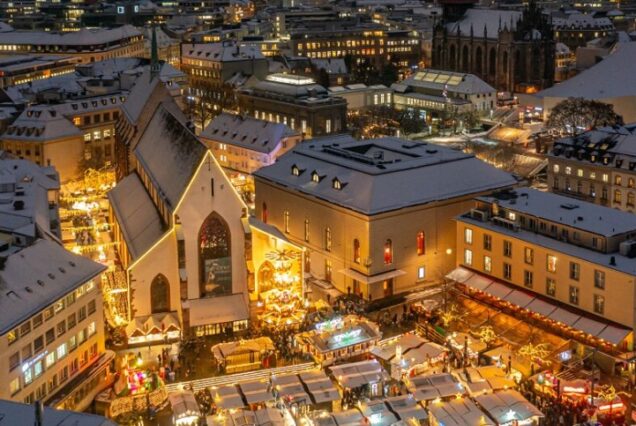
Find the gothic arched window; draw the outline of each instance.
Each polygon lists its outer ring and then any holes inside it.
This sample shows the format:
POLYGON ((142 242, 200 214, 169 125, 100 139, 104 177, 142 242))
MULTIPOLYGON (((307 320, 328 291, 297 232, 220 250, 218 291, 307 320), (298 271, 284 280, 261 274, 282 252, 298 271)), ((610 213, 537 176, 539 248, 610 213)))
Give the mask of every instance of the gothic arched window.
POLYGON ((496 72, 496 50, 494 47, 490 49, 489 62, 489 74, 493 77, 495 76, 496 72))
POLYGON ((475 58, 475 71, 476 73, 481 75, 482 73, 482 65, 483 57, 482 50, 480 46, 479 45, 476 49, 475 58))
POLYGON ((455 45, 451 45, 449 51, 449 67, 451 70, 455 70, 456 64, 456 52, 455 45))
POLYGON ((202 296, 228 294, 232 294, 232 274, 231 251, 231 236, 229 228, 224 219, 216 213, 212 212, 203 223, 199 232, 198 244, 199 250, 200 280, 200 288, 202 296))
POLYGON ((153 313, 170 312, 170 292, 169 283, 165 276, 159 273, 153 280, 150 287, 151 299, 151 312, 153 313))
POLYGON ((469 71, 469 50, 468 46, 464 45, 462 52, 462 61, 461 66, 464 71, 469 71))

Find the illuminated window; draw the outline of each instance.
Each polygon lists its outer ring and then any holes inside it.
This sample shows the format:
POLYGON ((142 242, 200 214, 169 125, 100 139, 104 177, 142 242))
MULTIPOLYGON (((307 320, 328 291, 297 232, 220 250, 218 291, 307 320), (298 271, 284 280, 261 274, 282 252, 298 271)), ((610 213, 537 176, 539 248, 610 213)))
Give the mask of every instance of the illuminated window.
POLYGON ((532 248, 528 247, 525 247, 524 250, 524 260, 526 264, 532 265, 533 263, 534 252, 532 248))
POLYGON ((552 297, 556 296, 556 282, 555 280, 551 278, 547 278, 546 281, 546 294, 552 297))
POLYGON ((473 255, 472 250, 468 249, 465 249, 464 252, 464 264, 469 265, 469 266, 472 265, 472 260, 473 255))
POLYGON ((420 231, 417 235, 416 244, 417 242, 417 255, 424 255, 426 250, 425 235, 424 231, 420 231))
POLYGON ((47 354, 46 359, 45 357, 46 367, 49 368, 55 363, 55 352, 50 352, 52 353, 47 354))
POLYGON ((622 176, 620 175, 615 175, 614 182, 615 185, 622 185, 622 176))
POLYGON ((628 188, 634 188, 635 186, 635 180, 633 178, 629 178, 628 181, 628 188))
POLYGON ((466 244, 472 244, 473 240, 473 230, 469 228, 465 228, 464 233, 464 240, 466 244))
POLYGON ((388 265, 393 263, 393 252, 392 243, 391 239, 387 239, 385 242, 384 247, 383 258, 384 256, 384 265, 388 265))
POLYGON ((73 120, 73 124, 77 126, 80 126, 81 124, 81 118, 79 117, 74 117, 73 120))
POLYGON ((492 270, 492 260, 490 256, 484 256, 484 271, 487 272, 491 272, 492 270))
POLYGON ((556 256, 547 254, 549 255, 546 256, 547 261, 546 266, 548 272, 550 272, 555 273, 556 271, 557 264, 557 260, 556 256))
POLYGON ((567 166, 565 169, 565 174, 570 175, 572 170, 571 171, 571 167, 567 166))
POLYGON ((332 247, 332 235, 330 227, 326 227, 325 230, 325 250, 327 251, 331 251, 332 247))
POLYGON ((289 211, 284 211, 284 232, 289 233, 289 215, 290 215, 289 211))
POLYGON ((579 303, 579 288, 575 286, 570 286, 569 291, 569 300, 571 304, 578 305, 579 303))
POLYGON ((602 177, 603 182, 607 182, 609 181, 609 177, 608 174, 603 174, 602 177))
POLYGON ((419 266, 418 269, 417 276, 418 280, 424 280, 425 278, 425 267, 423 266, 419 266))
POLYGON ((312 181, 316 183, 319 183, 320 181, 320 177, 317 172, 314 171, 312 174, 312 181))
POLYGON ((604 314, 604 308, 605 300, 604 296, 600 295, 594 295, 594 312, 598 314, 604 314))
POLYGON ((579 177, 583 177, 583 171, 582 169, 578 169, 577 172, 577 176, 579 177))
POLYGON ((337 190, 341 190, 342 188, 342 184, 336 177, 332 182, 332 184, 333 188, 337 190))

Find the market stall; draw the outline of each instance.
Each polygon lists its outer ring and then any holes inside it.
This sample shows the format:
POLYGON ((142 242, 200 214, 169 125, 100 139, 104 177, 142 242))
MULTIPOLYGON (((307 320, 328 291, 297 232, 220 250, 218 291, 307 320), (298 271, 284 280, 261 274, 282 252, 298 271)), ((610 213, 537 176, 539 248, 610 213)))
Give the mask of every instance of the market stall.
POLYGON ((497 421, 497 425, 502 426, 518 426, 534 424, 538 424, 539 419, 544 417, 543 413, 527 400, 518 392, 514 390, 507 390, 488 394, 484 394, 474 397, 475 400, 489 416, 497 421))
POLYGON ((232 373, 257 369, 261 367, 263 359, 270 353, 273 353, 275 348, 272 341, 267 337, 259 337, 259 338, 247 340, 241 340, 214 345, 211 349, 216 362, 223 366, 226 373, 232 373))
POLYGON ((399 380, 404 376, 413 376, 429 372, 432 369, 439 369, 444 363, 446 359, 448 351, 444 346, 431 342, 426 342, 418 347, 410 349, 405 352, 398 357, 394 357, 390 364, 391 371, 391 375, 394 379, 399 380))
POLYGON ((296 334, 295 343, 303 352, 311 354, 315 361, 324 366, 340 361, 363 355, 369 352, 381 338, 381 332, 376 324, 361 317, 351 315, 344 317, 337 317, 321 323, 316 324, 315 329, 307 332, 296 334))
POLYGON ((382 400, 374 400, 360 404, 360 409, 367 422, 375 426, 390 426, 398 422, 399 419, 396 416, 382 400))
POLYGON ((170 402, 173 414, 173 424, 177 426, 198 426, 201 415, 199 408, 193 393, 188 391, 179 392, 172 393, 168 396, 170 402))
POLYGON ((387 377, 379 362, 376 359, 372 360, 358 362, 329 367, 330 374, 344 393, 362 390, 365 387, 369 397, 375 397, 384 395, 384 384, 387 377))
POLYGON ((411 419, 415 419, 419 424, 428 425, 428 415, 426 411, 415 399, 412 395, 402 395, 384 399, 386 403, 392 411, 396 413, 401 420, 406 422, 411 419))
POLYGON ((327 376, 324 371, 319 371, 312 371, 300 373, 299 378, 309 393, 312 401, 314 410, 325 410, 330 412, 338 410, 340 407, 341 396, 334 384, 327 376))
POLYGON ((473 401, 467 398, 460 398, 445 402, 438 402, 428 405, 431 426, 497 426, 489 417, 485 415, 473 401))
POLYGON ((450 397, 456 397, 466 394, 466 388, 460 383, 456 377, 448 373, 438 373, 406 378, 405 383, 410 393, 412 393, 417 401, 424 402, 446 399, 450 397))
POLYGON ((484 366, 480 367, 468 367, 462 371, 458 371, 457 374, 471 396, 494 392, 499 390, 512 389, 516 388, 517 383, 509 377, 503 369, 496 366, 484 366))
POLYGON ((253 409, 262 407, 269 403, 273 402, 275 399, 272 394, 270 385, 267 381, 261 380, 254 380, 256 381, 244 382, 239 384, 240 389, 245 398, 245 400, 249 406, 253 409))
POLYGON ((229 385, 211 389, 212 393, 213 399, 218 409, 223 410, 233 410, 245 407, 245 403, 238 389, 235 385, 229 385))
POLYGON ((448 336, 447 339, 451 347, 462 354, 467 353, 469 358, 475 360, 481 352, 486 351, 487 345, 478 339, 475 338, 466 333, 460 332, 454 332, 448 336))

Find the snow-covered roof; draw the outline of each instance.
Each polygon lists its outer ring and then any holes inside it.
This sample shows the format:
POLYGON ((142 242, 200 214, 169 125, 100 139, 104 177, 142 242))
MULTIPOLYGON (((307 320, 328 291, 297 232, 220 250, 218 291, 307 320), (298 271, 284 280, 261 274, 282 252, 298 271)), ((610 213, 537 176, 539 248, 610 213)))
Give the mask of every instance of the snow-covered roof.
POLYGON ((29 246, 8 256, 3 268, 0 272, 0 281, 2 285, 0 292, 0 334, 3 335, 38 312, 51 305, 80 286, 99 275, 106 267, 89 259, 66 250, 61 245, 48 240, 40 239, 29 246))
POLYGON ((522 12, 517 11, 490 9, 471 8, 467 10, 463 17, 458 21, 447 24, 446 27, 449 34, 457 34, 458 30, 462 36, 470 36, 472 30, 472 35, 476 38, 482 38, 487 34, 487 37, 496 39, 500 30, 506 28, 510 30, 515 30, 518 22, 522 17, 522 12))
POLYGON ((586 14, 577 11, 573 13, 556 13, 552 14, 552 25, 555 30, 559 30, 563 29, 567 30, 586 29, 614 30, 614 26, 611 20, 606 17, 597 17, 591 14, 586 14))
POLYGON ((434 417, 437 424, 442 424, 446 426, 493 426, 496 424, 480 410, 474 402, 468 398, 461 398, 448 401, 441 404, 429 404, 428 408, 430 415, 434 417))
POLYGON ((257 45, 241 45, 237 43, 220 42, 218 43, 192 44, 182 44, 182 57, 214 61, 226 62, 235 61, 243 61, 255 59, 265 59, 257 45))
POLYGON ((461 73, 442 70, 428 69, 424 69, 413 74, 412 76, 398 84, 409 87, 432 90, 441 93, 446 89, 450 93, 468 94, 469 95, 496 92, 496 89, 475 75, 466 73, 461 73))
POLYGON ((173 109, 160 105, 155 111, 134 151, 136 157, 150 179, 160 198, 164 200, 169 209, 174 209, 181 198, 196 169, 202 161, 207 149, 204 144, 185 126, 185 117, 173 109))
POLYGON ((9 190, 5 187, 6 192, 0 193, 0 230, 26 236, 34 237, 38 235, 38 229, 45 232, 50 231, 50 210, 48 204, 48 190, 59 190, 59 179, 53 167, 42 167, 28 160, 18 159, 1 159, 0 164, 0 182, 14 186, 14 190, 9 190), (22 206, 21 210, 15 210, 13 202, 22 201, 22 206))
POLYGON ((128 249, 133 261, 145 253, 149 248, 160 239, 164 232, 161 218, 153 202, 136 173, 132 173, 120 181, 108 194, 109 200, 118 224, 120 227, 128 249))
POLYGON ((136 123, 154 89, 160 81, 158 78, 153 78, 149 70, 141 75, 135 82, 130 92, 130 96, 126 100, 121 109, 131 123, 136 123))
POLYGON ((66 32, 62 33, 58 32, 34 31, 11 31, 2 33, 2 42, 5 44, 18 45, 46 45, 71 46, 95 46, 103 44, 116 42, 125 39, 136 36, 142 36, 141 32, 131 25, 124 25, 113 29, 95 28, 83 28, 75 32, 66 32))
MULTIPOLYGON (((59 410, 49 407, 44 407, 42 419, 43 421, 42 426, 116 426, 116 423, 101 416, 75 411, 59 410)), ((29 425, 36 424, 35 411, 35 406, 31 404, 27 404, 6 400, 0 400, 0 423, 8 425, 19 425, 17 424, 29 425)))
POLYGON ((489 196, 480 197, 477 199, 490 203, 497 202, 501 208, 526 214, 551 222, 557 223, 588 232, 609 237, 636 231, 636 215, 616 209, 609 208, 596 204, 577 200, 561 195, 549 192, 545 192, 529 188, 520 188, 507 193, 505 197, 489 196))
POLYGON ((313 139, 298 145, 292 150, 281 156, 275 164, 262 168, 253 174, 258 178, 284 185, 288 188, 362 213, 371 215, 436 201, 445 200, 514 185, 516 181, 512 176, 481 161, 471 155, 445 147, 426 143, 416 143, 391 137, 358 141, 349 136, 333 136, 313 139))
POLYGON ((286 125, 253 118, 245 116, 226 113, 222 113, 213 119, 200 135, 200 137, 212 141, 220 142, 263 153, 270 153, 276 149, 284 138, 297 133, 286 125))
POLYGON ((75 126, 54 107, 44 106, 26 110, 9 126, 3 135, 5 139, 16 140, 37 140, 44 141, 53 140, 82 135, 82 131, 75 126))
POLYGON ((498 392, 480 395, 474 397, 475 399, 484 410, 489 413, 491 417, 496 419, 499 424, 506 424, 514 421, 523 422, 536 417, 544 417, 541 411, 523 397, 520 393, 515 390, 506 390, 498 392))
POLYGON ((597 64, 583 71, 579 74, 556 85, 541 91, 534 95, 540 98, 559 98, 580 97, 588 99, 605 100, 619 97, 636 96, 636 52, 636 41, 627 43, 619 43, 613 53, 597 64))

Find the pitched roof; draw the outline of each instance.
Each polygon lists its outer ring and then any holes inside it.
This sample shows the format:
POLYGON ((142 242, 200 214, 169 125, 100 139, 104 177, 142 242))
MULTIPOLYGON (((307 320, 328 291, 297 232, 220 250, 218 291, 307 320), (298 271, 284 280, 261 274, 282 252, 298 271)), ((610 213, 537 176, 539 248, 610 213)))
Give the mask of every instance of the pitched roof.
POLYGON ((148 249, 160 239, 164 232, 162 221, 153 202, 136 173, 132 173, 123 179, 107 194, 121 230, 132 259, 135 260, 146 253, 148 249))
POLYGON ((417 72, 405 80, 396 84, 406 86, 433 90, 441 92, 445 90, 455 93, 470 94, 487 93, 491 93, 497 90, 491 86, 480 78, 473 74, 453 72, 443 70, 425 69, 417 72))
POLYGON ((4 136, 11 139, 38 140, 51 140, 74 136, 78 136, 82 134, 81 130, 76 127, 66 118, 55 109, 56 108, 39 108, 29 109, 23 112, 5 131, 4 136))
POLYGON ((61 33, 41 31, 10 31, 2 33, 2 41, 6 44, 57 45, 80 46, 91 46, 115 42, 128 37, 137 36, 142 36, 141 32, 131 25, 124 25, 113 29, 95 28, 83 28, 78 31, 61 33))
POLYGON ((242 45, 235 43, 220 42, 218 43, 192 44, 182 44, 182 56, 188 58, 193 58, 226 62, 235 61, 243 61, 255 59, 265 59, 258 47, 253 45, 242 45))
MULTIPOLYGON (((101 416, 73 411, 59 410, 49 407, 44 407, 43 418, 43 426, 116 426, 116 423, 101 416)), ((30 404, 25 404, 7 400, 0 400, 0 413, 1 423, 9 425, 24 424, 36 424, 35 411, 35 406, 30 404)))
POLYGON ((6 261, 4 267, 0 272, 1 291, 0 304, 0 335, 4 334, 35 314, 45 308, 105 270, 105 266, 66 250, 58 244, 48 240, 40 239, 31 245, 9 256, 6 261))
POLYGON ((578 97, 601 100, 619 97, 636 96, 636 90, 636 46, 636 41, 627 43, 619 43, 614 51, 599 63, 569 79, 547 89, 538 92, 535 96, 542 98, 559 98, 578 97))
POLYGON ((297 133, 287 126, 281 123, 276 123, 244 116, 225 113, 222 113, 213 119, 200 135, 203 138, 236 146, 263 153, 269 153, 276 149, 284 138, 290 135, 297 133))
POLYGON ((472 33, 474 37, 484 37, 484 32, 486 29, 488 38, 497 38, 500 30, 506 27, 510 30, 516 29, 517 22, 522 18, 522 12, 505 10, 472 8, 467 10, 463 17, 459 21, 450 23, 446 27, 449 34, 456 34, 459 28, 461 36, 470 36, 472 27, 472 33))
POLYGON ((207 151, 205 145, 185 126, 185 117, 176 111, 161 104, 155 111, 138 144, 134 151, 136 157, 151 180, 159 195, 170 209, 174 209, 181 198, 186 187, 207 151))
POLYGON ((337 136, 313 139, 302 143, 279 158, 275 164, 262 168, 253 174, 257 177, 283 185, 296 191, 369 215, 381 213, 417 205, 464 196, 513 185, 517 182, 511 175, 493 167, 470 155, 441 146, 424 143, 416 143, 392 137, 358 141, 349 136, 337 136))

